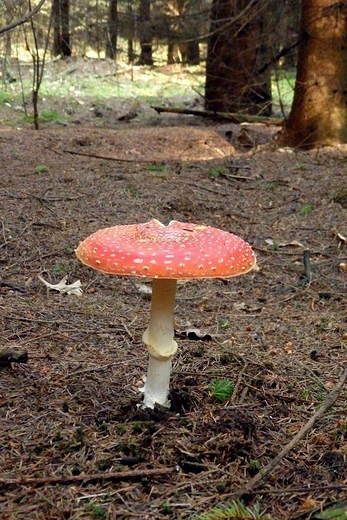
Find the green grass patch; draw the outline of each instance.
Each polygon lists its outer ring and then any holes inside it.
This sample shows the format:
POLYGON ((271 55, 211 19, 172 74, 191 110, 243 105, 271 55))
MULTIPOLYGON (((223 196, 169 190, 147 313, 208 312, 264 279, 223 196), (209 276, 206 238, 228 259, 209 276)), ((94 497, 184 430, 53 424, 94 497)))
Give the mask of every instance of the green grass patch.
POLYGON ((0 106, 4 106, 6 104, 12 104, 12 100, 13 102, 11 95, 6 91, 0 91, 0 106))
POLYGON ((314 210, 314 205, 312 204, 306 204, 301 208, 300 213, 299 211, 300 216, 305 216, 307 215, 314 210))
MULTIPOLYGON (((40 111, 40 107, 39 109, 39 123, 43 124, 41 123, 57 122, 61 120, 61 116, 58 112, 54 110, 50 111, 40 111)), ((24 116, 25 121, 30 123, 34 123, 34 116, 31 114, 29 114, 24 116)))
POLYGON ((35 175, 36 174, 39 174, 47 172, 49 172, 49 168, 45 165, 37 165, 34 170, 35 175))
POLYGON ((150 164, 145 168, 149 171, 154 172, 162 172, 166 171, 166 166, 165 164, 161 164, 153 163, 154 164, 150 164))
POLYGON ((226 168, 222 167, 217 167, 219 168, 215 168, 209 169, 207 173, 208 177, 213 178, 217 178, 221 175, 226 174, 226 168))
POLYGON ((251 508, 246 507, 241 501, 237 500, 228 503, 224 505, 218 506, 208 512, 203 513, 193 517, 194 520, 263 520, 270 520, 269 516, 260 512, 260 509, 258 504, 251 508))
MULTIPOLYGON (((53 63, 46 63, 42 84, 40 89, 39 102, 40 106, 45 103, 52 104, 55 99, 64 98, 67 104, 71 107, 85 104, 114 98, 132 100, 139 102, 156 103, 166 102, 171 97, 173 105, 190 106, 192 99, 196 98, 197 94, 203 97, 205 86, 205 67, 202 65, 186 67, 185 66, 168 68, 167 66, 151 68, 145 67, 131 67, 121 62, 106 72, 102 67, 98 71, 99 65, 104 62, 95 59, 91 59, 88 66, 78 57, 73 64, 53 63)), ((295 71, 286 71, 278 70, 272 79, 272 100, 274 115, 281 115, 282 107, 288 114, 292 101, 295 82, 295 71)), ((11 92, 7 92, 8 86, 0 87, 0 106, 6 102, 12 105, 22 105, 22 87, 25 99, 31 98, 32 83, 31 70, 26 66, 22 66, 22 80, 11 84, 11 92)), ((44 111, 40 114, 42 122, 59 121, 61 115, 44 111)))

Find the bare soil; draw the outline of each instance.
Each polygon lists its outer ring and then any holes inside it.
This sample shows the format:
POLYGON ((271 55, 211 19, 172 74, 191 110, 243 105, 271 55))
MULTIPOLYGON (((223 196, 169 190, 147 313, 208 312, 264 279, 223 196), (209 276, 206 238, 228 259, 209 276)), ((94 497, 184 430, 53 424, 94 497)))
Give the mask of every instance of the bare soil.
POLYGON ((313 518, 320 510, 347 500, 347 390, 345 382, 347 363, 347 238, 347 147, 326 148, 304 153, 277 149, 272 138, 277 129, 255 126, 249 128, 247 148, 239 127, 234 126, 231 141, 224 136, 229 126, 182 116, 156 116, 145 121, 117 122, 111 126, 86 110, 82 124, 43 125, 38 133, 25 125, 0 128, 0 210, 1 220, 0 273, 0 348, 28 351, 28 363, 7 363, 0 371, 0 519, 184 519, 193 518, 237 497, 251 508, 258 502, 262 513, 275 520, 313 518), (191 281, 179 284, 176 313, 178 352, 174 359, 171 390, 171 409, 142 410, 140 388, 146 371, 147 353, 141 338, 149 318, 150 299, 139 284, 150 286, 150 281, 108 276, 92 271, 79 263, 73 252, 79 242, 97 229, 111 225, 144 222, 154 218, 166 223, 173 219, 210 225, 236 233, 248 241, 256 252, 259 269, 236 279, 191 281), (70 283, 80 279, 84 292, 81 297, 46 289, 38 275, 55 284, 67 274, 70 283), (211 382, 224 377, 235 382, 234 394, 226 402, 218 403, 211 392, 211 382), (185 330, 196 327, 201 333, 187 337, 185 330), (306 426, 302 438, 294 437, 306 426))

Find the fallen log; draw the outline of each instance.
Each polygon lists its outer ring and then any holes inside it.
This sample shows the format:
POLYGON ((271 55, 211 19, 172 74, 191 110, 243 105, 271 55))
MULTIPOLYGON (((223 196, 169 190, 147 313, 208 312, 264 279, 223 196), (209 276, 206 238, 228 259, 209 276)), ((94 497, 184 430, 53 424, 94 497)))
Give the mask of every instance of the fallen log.
POLYGON ((227 120, 230 122, 238 124, 243 123, 262 123, 268 125, 272 125, 281 126, 283 123, 283 119, 270 117, 253 115, 238 113, 217 112, 208 110, 198 110, 173 107, 163 107, 155 106, 151 105, 151 108, 155 110, 159 114, 164 112, 177 114, 199 116, 199 117, 216 119, 221 120, 227 120))

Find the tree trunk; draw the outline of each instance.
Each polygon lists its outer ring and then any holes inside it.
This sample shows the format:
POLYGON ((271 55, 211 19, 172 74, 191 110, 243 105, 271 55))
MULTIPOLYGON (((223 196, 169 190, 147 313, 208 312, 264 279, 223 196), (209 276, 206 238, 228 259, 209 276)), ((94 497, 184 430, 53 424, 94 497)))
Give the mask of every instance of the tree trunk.
POLYGON ((117 0, 109 0, 109 6, 108 29, 108 37, 106 47, 106 57, 112 59, 116 59, 117 51, 117 39, 118 19, 118 15, 117 0))
POLYGON ((134 39, 134 27, 135 23, 136 13, 133 8, 132 1, 133 0, 128 0, 127 4, 127 8, 128 24, 131 28, 128 35, 127 36, 127 47, 128 63, 132 65, 135 60, 134 39))
POLYGON ((200 55, 199 42, 196 40, 191 41, 187 42, 187 48, 185 64, 186 63, 190 65, 198 65, 200 62, 200 55))
POLYGON ((287 122, 279 140, 281 144, 292 147, 309 148, 324 144, 335 145, 347 142, 347 23, 347 1, 321 0, 303 0, 301 10, 301 23, 297 73, 293 105, 287 122))
POLYGON ((206 70, 205 105, 206 110, 238 112, 253 114, 271 115, 271 70, 268 66, 261 74, 262 67, 270 61, 269 36, 268 24, 271 19, 271 14, 268 1, 262 0, 213 0, 211 11, 211 21, 206 70))
POLYGON ((151 0, 140 0, 139 13, 139 19, 141 27, 140 34, 140 43, 141 51, 138 63, 138 65, 153 65, 152 50, 152 33, 150 8, 151 6, 151 0))
POLYGON ((62 36, 61 47, 61 52, 62 56, 66 57, 71 56, 70 37, 70 32, 69 28, 70 22, 70 9, 69 0, 61 0, 61 32, 62 36))
POLYGON ((71 56, 70 38, 69 25, 69 0, 53 0, 52 5, 52 11, 51 11, 53 31, 53 43, 52 52, 53 56, 59 56, 66 57, 71 56))
POLYGON ((191 65, 196 65, 200 63, 199 33, 201 25, 200 14, 198 10, 198 5, 195 0, 168 0, 166 3, 166 14, 168 18, 168 64, 176 63, 180 63, 191 65))

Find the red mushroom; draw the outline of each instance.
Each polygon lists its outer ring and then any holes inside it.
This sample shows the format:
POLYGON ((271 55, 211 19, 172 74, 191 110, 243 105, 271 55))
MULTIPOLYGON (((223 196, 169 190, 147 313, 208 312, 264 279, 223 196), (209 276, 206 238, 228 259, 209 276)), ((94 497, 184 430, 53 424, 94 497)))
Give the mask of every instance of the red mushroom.
POLYGON ((149 351, 149 359, 146 382, 144 388, 144 405, 151 408, 157 403, 164 406, 169 406, 168 398, 172 356, 177 352, 177 344, 174 340, 174 310, 177 279, 226 278, 243 274, 251 270, 256 264, 255 256, 250 246, 240 238, 228 232, 206 226, 172 221, 166 226, 155 219, 147 223, 134 225, 122 225, 99 230, 84 240, 77 248, 76 255, 85 265, 108 274, 138 276, 153 279, 150 321, 148 327, 143 336, 143 340, 149 351))

